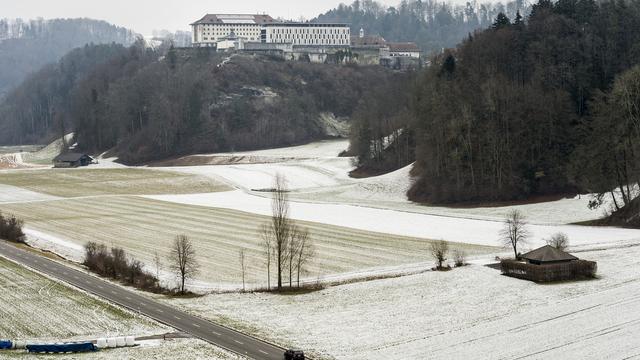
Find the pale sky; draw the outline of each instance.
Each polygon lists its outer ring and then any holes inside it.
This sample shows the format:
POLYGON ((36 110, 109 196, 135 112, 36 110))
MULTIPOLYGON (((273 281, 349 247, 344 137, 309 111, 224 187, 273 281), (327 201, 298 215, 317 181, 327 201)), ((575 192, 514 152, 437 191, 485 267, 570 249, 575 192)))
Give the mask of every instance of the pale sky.
MULTIPOLYGON (((341 3, 351 3, 352 0, 252 0, 180 0, 176 1, 154 0, 0 0, 0 18, 17 18, 30 19, 41 17, 46 19, 55 18, 66 18, 85 17, 104 20, 119 26, 124 26, 144 35, 150 35, 153 30, 167 29, 171 31, 180 30, 189 30, 188 24, 197 20, 207 13, 266 13, 274 17, 282 17, 296 20, 302 16, 308 19, 337 6, 341 3)), ((395 5, 401 0, 378 0, 387 5, 395 5)))

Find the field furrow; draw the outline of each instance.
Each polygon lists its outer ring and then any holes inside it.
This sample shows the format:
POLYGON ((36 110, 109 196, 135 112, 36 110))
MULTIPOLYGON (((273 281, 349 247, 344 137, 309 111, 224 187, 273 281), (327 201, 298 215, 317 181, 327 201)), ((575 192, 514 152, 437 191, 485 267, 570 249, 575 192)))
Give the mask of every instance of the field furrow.
MULTIPOLYGON (((1 210, 15 214, 24 219, 28 227, 81 245, 91 241, 124 248, 133 256, 150 264, 156 250, 164 259, 169 253, 175 235, 186 234, 195 241, 202 270, 198 280, 214 283, 238 283, 240 276, 238 254, 241 248, 246 249, 249 282, 261 282, 267 276, 258 228, 269 221, 268 217, 231 210, 194 206, 165 202, 134 196, 110 196, 72 199, 43 202, 0 205, 1 210)), ((393 266, 430 260, 427 251, 429 240, 383 234, 308 222, 299 222, 309 229, 317 251, 317 256, 309 267, 307 278, 384 266, 393 266)), ((470 255, 484 253, 495 249, 488 247, 461 244, 454 245, 465 249, 470 255)))

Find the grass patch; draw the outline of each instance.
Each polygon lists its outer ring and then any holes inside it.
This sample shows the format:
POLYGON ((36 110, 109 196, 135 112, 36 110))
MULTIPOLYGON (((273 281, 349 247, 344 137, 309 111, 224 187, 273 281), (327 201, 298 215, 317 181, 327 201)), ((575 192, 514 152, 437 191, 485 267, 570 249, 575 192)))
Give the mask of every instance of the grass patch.
POLYGON ((206 177, 167 171, 133 168, 111 169, 89 169, 54 169, 7 172, 0 174, 0 183, 14 186, 45 194, 63 197, 93 196, 100 195, 117 195, 136 194, 140 195, 163 194, 181 194, 213 192, 231 190, 228 186, 206 177))

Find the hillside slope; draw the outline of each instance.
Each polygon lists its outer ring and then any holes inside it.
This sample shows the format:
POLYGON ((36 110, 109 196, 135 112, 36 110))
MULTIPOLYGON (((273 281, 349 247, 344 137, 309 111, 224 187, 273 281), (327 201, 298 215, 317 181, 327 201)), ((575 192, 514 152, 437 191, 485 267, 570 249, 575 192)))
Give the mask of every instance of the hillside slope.
POLYGON ((229 55, 203 49, 146 49, 137 44, 128 49, 116 46, 87 46, 68 55, 58 64, 34 75, 8 97, 8 101, 0 105, 0 128, 5 128, 4 136, 0 133, 0 143, 30 140, 37 143, 62 132, 74 131, 81 149, 94 153, 110 150, 126 163, 138 163, 190 154, 268 148, 297 144, 339 135, 337 128, 348 128, 348 120, 365 92, 374 87, 383 87, 404 77, 380 67, 344 66, 281 61, 273 58, 240 54, 229 55), (69 63, 84 63, 84 69, 76 71, 69 63), (105 52, 105 57, 93 57, 96 52, 105 52))
POLYGON ((37 20, 25 21, 20 19, 14 20, 0 19, 0 99, 12 89, 17 86, 25 79, 27 75, 38 70, 44 65, 55 62, 72 49, 91 43, 100 44, 117 43, 129 45, 135 41, 135 34, 130 30, 112 25, 103 21, 88 19, 69 19, 37 20))

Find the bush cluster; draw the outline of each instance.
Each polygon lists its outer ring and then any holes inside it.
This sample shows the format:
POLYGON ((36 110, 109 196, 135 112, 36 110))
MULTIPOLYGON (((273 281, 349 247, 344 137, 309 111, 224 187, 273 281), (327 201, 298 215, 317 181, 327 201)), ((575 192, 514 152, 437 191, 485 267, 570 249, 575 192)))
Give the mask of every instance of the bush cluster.
POLYGON ((4 239, 10 241, 20 243, 24 243, 25 239, 25 235, 23 232, 23 221, 19 219, 12 215, 4 216, 0 211, 0 239, 4 239))
POLYGON ((101 276, 121 281, 126 284, 133 286, 139 289, 156 293, 164 293, 168 290, 160 286, 159 279, 153 275, 143 270, 143 264, 138 260, 128 257, 124 249, 116 247, 109 249, 104 245, 90 242, 85 247, 85 259, 83 264, 91 270, 101 276))

